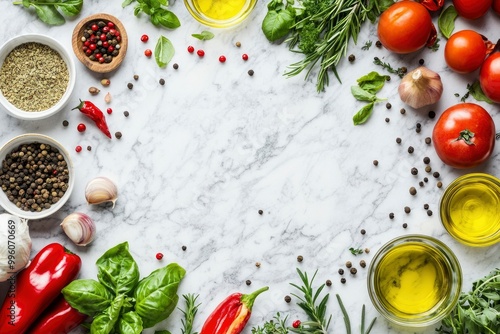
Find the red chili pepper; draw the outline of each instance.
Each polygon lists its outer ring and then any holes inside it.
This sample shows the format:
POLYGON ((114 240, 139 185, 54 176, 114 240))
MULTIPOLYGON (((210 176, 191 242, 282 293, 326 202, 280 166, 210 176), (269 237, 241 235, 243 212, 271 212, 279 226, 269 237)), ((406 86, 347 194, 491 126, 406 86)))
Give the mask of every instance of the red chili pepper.
POLYGON ((71 110, 78 109, 84 114, 94 121, 96 125, 107 137, 112 138, 108 127, 106 121, 104 114, 99 108, 90 101, 84 101, 80 100, 80 104, 76 107, 71 110))
POLYGON ((53 301, 59 296, 63 288, 76 278, 81 266, 81 260, 79 256, 70 252, 60 244, 56 243, 51 243, 38 252, 28 267, 20 272, 14 277, 11 278, 8 293, 0 310, 0 333, 5 334, 17 334, 24 333, 28 328, 44 310, 53 301))
POLYGON ((70 306, 61 293, 58 298, 51 304, 29 329, 26 333, 35 334, 67 334, 84 322, 88 316, 79 312, 70 306))
POLYGON ((241 333, 250 317, 253 304, 257 296, 268 289, 268 287, 264 287, 250 294, 235 293, 229 296, 217 306, 215 310, 210 315, 205 322, 200 333, 201 334, 236 334, 241 333))

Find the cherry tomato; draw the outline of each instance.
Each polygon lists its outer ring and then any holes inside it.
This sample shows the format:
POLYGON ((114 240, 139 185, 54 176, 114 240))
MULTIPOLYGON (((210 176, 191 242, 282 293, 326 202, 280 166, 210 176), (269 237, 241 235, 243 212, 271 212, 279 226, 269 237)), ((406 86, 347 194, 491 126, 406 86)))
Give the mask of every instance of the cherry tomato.
POLYGON ((391 51, 402 54, 410 53, 418 50, 425 46, 431 35, 433 26, 431 17, 427 9, 422 5, 416 2, 408 1, 397 2, 390 6, 387 10, 383 12, 379 19, 378 28, 378 37, 383 46, 391 51))
POLYGON ((440 159, 446 164, 452 167, 461 169, 474 167, 486 161, 491 155, 493 151, 495 142, 495 126, 492 118, 486 110, 477 104, 471 103, 459 103, 445 110, 436 123, 433 130, 432 138, 436 152, 440 159))
POLYGON ((484 62, 481 68, 479 78, 480 85, 484 93, 488 98, 497 103, 500 103, 500 52, 497 51, 489 55, 484 62))
POLYGON ((448 40, 445 47, 445 60, 448 66, 453 70, 459 73, 468 73, 474 71, 480 67, 486 57, 487 47, 481 35, 474 31, 470 30, 462 30, 453 34, 448 40))
POLYGON ((493 0, 492 8, 499 16, 500 14, 500 0, 493 0))
POLYGON ((489 9, 492 5, 493 0, 453 0, 453 4, 456 10, 461 17, 468 19, 477 19, 484 15, 489 9))

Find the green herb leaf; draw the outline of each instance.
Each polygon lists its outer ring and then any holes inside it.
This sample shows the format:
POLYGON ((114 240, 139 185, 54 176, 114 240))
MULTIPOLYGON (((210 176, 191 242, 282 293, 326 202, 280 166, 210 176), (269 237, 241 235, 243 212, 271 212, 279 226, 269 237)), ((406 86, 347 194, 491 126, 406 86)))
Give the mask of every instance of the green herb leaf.
POLYGON ((143 323, 142 319, 138 314, 133 311, 128 312, 124 313, 119 317, 118 323, 119 333, 136 334, 141 334, 143 330, 143 323))
POLYGON ((175 50, 170 40, 163 36, 160 36, 157 42, 154 53, 156 62, 159 67, 163 67, 167 65, 173 57, 175 53, 175 50))
POLYGON ((197 332, 193 332, 193 327, 195 318, 200 304, 196 304, 196 301, 199 295, 189 294, 184 294, 183 297, 185 301, 185 310, 180 309, 184 316, 184 319, 181 319, 182 326, 181 333, 184 334, 198 334, 197 332))
POLYGON ((43 1, 35 0, 24 0, 12 2, 15 5, 22 4, 24 8, 34 7, 36 13, 40 20, 49 25, 63 25, 66 21, 63 15, 70 16, 74 16, 80 13, 83 5, 83 0, 47 0, 43 1))
POLYGON ((478 80, 477 80, 471 85, 467 85, 468 92, 478 101, 482 101, 486 102, 490 104, 491 104, 495 103, 487 97, 482 90, 482 89, 478 80))
POLYGON ((378 98, 373 94, 365 90, 358 86, 351 86, 351 92, 354 97, 358 100, 360 101, 373 102, 378 101, 378 98))
POLYGON ((94 280, 90 279, 79 279, 73 281, 63 288, 62 293, 67 302, 81 313, 92 316, 103 311, 110 306, 113 296, 105 286, 94 280))
POLYGON ((116 295, 123 294, 132 294, 139 280, 140 273, 137 264, 129 252, 128 242, 124 242, 106 251, 96 262, 98 270, 97 276, 100 283, 103 285, 116 295))
POLYGON ((381 75, 378 73, 374 71, 371 72, 357 79, 358 85, 359 87, 368 92, 374 94, 381 90, 384 86, 386 81, 387 81, 387 76, 383 75, 381 75))
POLYGON ((124 8, 133 3, 135 0, 124 0, 122 3, 122 8, 124 8))
POLYGON ((294 16, 292 12, 286 9, 278 10, 272 10, 268 11, 262 23, 262 30, 267 39, 272 42, 276 41, 286 36, 290 31, 295 22, 294 16))
POLYGON ((64 17, 57 10, 54 6, 48 5, 42 5, 32 4, 32 5, 35 9, 36 13, 40 20, 49 25, 53 25, 55 26, 64 24, 66 22, 64 17))
POLYGON ((372 41, 370 40, 366 42, 365 42, 364 46, 361 49, 365 51, 369 50, 372 45, 372 41))
POLYGON ((192 34, 192 37, 196 38, 200 40, 209 40, 213 38, 214 38, 214 34, 212 32, 206 31, 202 31, 201 33, 197 34, 192 34))
POLYGON ((157 23, 158 24, 166 28, 170 29, 174 29, 179 28, 181 24, 178 18, 174 13, 169 10, 162 8, 158 8, 155 12, 152 17, 152 19, 154 18, 157 23))
POLYGON ((80 13, 81 10, 83 5, 83 0, 62 0, 59 2, 54 4, 56 4, 55 6, 59 8, 65 16, 75 16, 80 13))
POLYGON ((458 16, 458 14, 454 6, 450 5, 444 10, 443 10, 439 16, 438 21, 438 25, 439 29, 443 35, 444 37, 449 38, 452 34, 454 30, 455 26, 455 21, 458 16))
POLYGON ((351 253, 352 254, 356 256, 357 255, 363 254, 364 251, 362 249, 358 248, 356 249, 352 247, 349 248, 349 249, 351 253))
POLYGON ((371 102, 359 110, 353 117, 353 121, 354 125, 359 125, 365 123, 369 118, 373 112, 374 104, 374 102, 371 102))
POLYGON ((112 302, 110 306, 102 313, 96 316, 93 320, 91 326, 91 333, 111 333, 115 325, 118 321, 120 317, 120 313, 124 303, 124 295, 118 295, 112 302))
POLYGON ((142 317, 144 324, 144 328, 148 328, 153 326, 157 323, 167 318, 175 308, 179 298, 177 294, 177 290, 180 283, 185 274, 185 270, 176 263, 172 263, 164 267, 153 271, 150 275, 139 282, 135 291, 135 300, 136 298, 135 311, 142 317))

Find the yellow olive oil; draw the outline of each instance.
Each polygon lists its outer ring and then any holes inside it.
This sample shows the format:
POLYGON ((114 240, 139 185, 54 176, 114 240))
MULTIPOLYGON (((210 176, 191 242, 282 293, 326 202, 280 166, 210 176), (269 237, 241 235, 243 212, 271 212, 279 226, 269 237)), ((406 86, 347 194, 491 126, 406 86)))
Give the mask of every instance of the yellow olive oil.
POLYGON ((486 240, 492 236, 497 235, 500 230, 500 193, 488 183, 482 182, 464 182, 461 187, 457 188, 449 198, 445 214, 448 222, 447 229, 453 236, 466 243, 474 244, 481 240, 486 240))
POLYGON ((245 6, 247 0, 193 0, 193 4, 197 11, 203 15, 209 18, 216 20, 228 20, 232 18, 237 16, 242 10, 245 6))
POLYGON ((374 277, 374 286, 380 302, 384 308, 397 317, 404 319, 418 318, 427 313, 431 313, 445 303, 450 293, 452 272, 442 255, 434 248, 429 245, 413 242, 409 242, 393 248, 386 253, 375 268, 374 277))

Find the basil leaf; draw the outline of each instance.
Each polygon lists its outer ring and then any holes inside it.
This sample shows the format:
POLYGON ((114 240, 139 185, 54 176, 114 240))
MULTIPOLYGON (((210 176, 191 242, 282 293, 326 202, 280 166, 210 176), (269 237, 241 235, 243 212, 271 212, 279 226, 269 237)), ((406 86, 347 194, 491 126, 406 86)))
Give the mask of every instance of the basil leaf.
POLYGON ((112 332, 115 325, 120 317, 120 312, 122 308, 124 301, 124 295, 119 295, 114 299, 109 307, 105 311, 94 318, 91 325, 91 334, 107 334, 112 332))
POLYGON ((130 334, 141 334, 143 329, 143 322, 141 318, 137 313, 131 311, 126 313, 122 314, 118 321, 118 327, 119 333, 130 334))
POLYGON ((135 287, 139 281, 140 275, 137 264, 129 252, 128 242, 124 242, 108 250, 98 259, 96 263, 98 270, 97 276, 100 283, 103 285, 116 295, 123 294, 132 294, 135 287))
POLYGON ((482 89, 478 80, 476 80, 472 85, 468 85, 468 90, 473 97, 478 101, 482 101, 486 102, 490 104, 491 104, 495 103, 487 97, 482 90, 482 89))
POLYGON ((373 102, 378 101, 378 99, 375 95, 371 93, 366 91, 360 87, 358 86, 351 86, 351 92, 354 97, 358 100, 360 101, 373 102))
POLYGON ((268 11, 262 23, 262 30, 267 39, 272 42, 276 41, 286 36, 289 32, 295 22, 295 18, 291 11, 284 9, 279 11, 273 10, 268 11))
POLYGON ((213 38, 214 36, 214 34, 208 31, 203 31, 199 34, 192 34, 192 37, 194 37, 201 40, 209 40, 213 38))
POLYGON ((65 23, 65 20, 63 16, 58 12, 54 6, 50 5, 38 5, 32 4, 32 5, 35 9, 36 13, 40 20, 49 25, 61 25, 65 23))
POLYGON ((143 319, 143 324, 144 328, 148 328, 165 319, 170 315, 175 308, 179 298, 177 294, 177 290, 180 283, 185 274, 185 270, 176 263, 171 263, 165 267, 155 270, 148 276, 142 279, 137 286, 134 296, 136 300, 135 309, 136 313, 143 319))
POLYGON ((81 10, 83 5, 83 0, 62 0, 61 2, 55 3, 55 7, 56 5, 62 12, 64 14, 67 16, 75 16, 80 13, 81 10))
POLYGON ((168 10, 163 8, 158 8, 152 17, 156 18, 158 24, 166 28, 170 29, 174 29, 180 27, 180 22, 177 16, 172 12, 168 10))
POLYGON ((378 92, 378 91, 382 89, 386 81, 387 76, 383 75, 381 75, 378 73, 374 71, 373 71, 363 76, 358 79, 357 78, 358 85, 359 87, 368 92, 372 94, 374 94, 378 92))
POLYGON ((365 123, 371 115, 373 111, 374 106, 374 102, 371 102, 359 110, 353 117, 353 121, 354 125, 359 125, 365 123))
POLYGON ((458 16, 458 14, 454 6, 450 5, 444 10, 443 10, 439 16, 438 21, 438 25, 439 29, 443 35, 444 37, 449 38, 452 34, 454 30, 455 26, 455 21, 458 16))
POLYGON ((157 63, 159 67, 163 67, 167 65, 173 57, 175 53, 175 50, 171 42, 166 37, 162 36, 161 35, 157 42, 154 53, 156 62, 157 63))
POLYGON ((133 0, 124 0, 122 3, 122 8, 124 8, 128 6, 129 5, 135 1, 133 0))
POLYGON ((73 281, 63 288, 61 292, 66 300, 70 305, 81 313, 91 316, 104 310, 110 305, 113 298, 113 295, 103 285, 96 281, 91 279, 81 279, 73 281))

